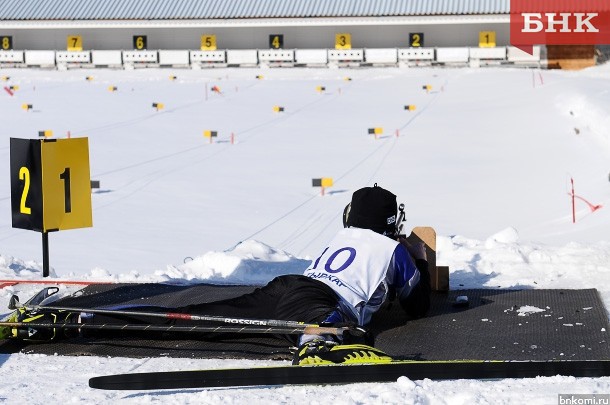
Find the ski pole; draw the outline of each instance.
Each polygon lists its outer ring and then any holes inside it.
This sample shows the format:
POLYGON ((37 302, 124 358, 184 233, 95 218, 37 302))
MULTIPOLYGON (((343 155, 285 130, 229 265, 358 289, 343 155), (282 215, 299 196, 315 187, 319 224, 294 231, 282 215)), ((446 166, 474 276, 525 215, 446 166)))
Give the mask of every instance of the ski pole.
MULTIPOLYGON (((316 324, 307 324, 302 322, 271 319, 256 319, 203 315, 199 315, 170 312, 158 312, 132 311, 84 308, 56 306, 45 306, 21 304, 15 301, 13 309, 22 308, 30 310, 50 310, 74 312, 80 312, 103 315, 136 316, 155 317, 167 319, 174 319, 213 322, 218 322, 227 324, 240 325, 262 326, 286 328, 295 330, 300 329, 304 334, 306 329, 326 327, 316 324)), ((367 331, 357 326, 348 326, 339 328, 330 327, 332 329, 341 329, 341 334, 348 329, 354 336, 361 336, 367 331)), ((336 333, 330 332, 320 332, 320 329, 314 329, 318 332, 312 334, 336 333)))
POLYGON ((97 324, 75 323, 47 323, 25 322, 0 322, 0 327, 5 327, 29 329, 43 328, 44 329, 70 329, 95 330, 147 331, 199 333, 236 333, 259 334, 309 334, 316 335, 329 334, 337 336, 341 336, 350 327, 328 327, 311 325, 307 325, 301 328, 296 328, 277 326, 270 326, 266 327, 256 326, 198 325, 188 326, 137 324, 97 324))

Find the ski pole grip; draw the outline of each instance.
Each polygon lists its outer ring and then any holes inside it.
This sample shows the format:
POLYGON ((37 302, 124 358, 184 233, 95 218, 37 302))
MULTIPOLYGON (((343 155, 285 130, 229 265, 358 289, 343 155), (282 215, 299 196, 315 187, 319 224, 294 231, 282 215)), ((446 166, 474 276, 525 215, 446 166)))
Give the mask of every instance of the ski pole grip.
POLYGON ((303 331, 304 334, 318 335, 322 335, 327 334, 338 336, 342 336, 344 332, 348 332, 354 336, 363 336, 366 332, 366 330, 358 326, 344 327, 331 327, 323 326, 309 325, 304 328, 303 331))
POLYGON ((337 336, 341 336, 346 329, 346 328, 329 327, 323 326, 309 325, 311 326, 306 326, 303 330, 303 334, 316 335, 321 335, 328 334, 337 336))

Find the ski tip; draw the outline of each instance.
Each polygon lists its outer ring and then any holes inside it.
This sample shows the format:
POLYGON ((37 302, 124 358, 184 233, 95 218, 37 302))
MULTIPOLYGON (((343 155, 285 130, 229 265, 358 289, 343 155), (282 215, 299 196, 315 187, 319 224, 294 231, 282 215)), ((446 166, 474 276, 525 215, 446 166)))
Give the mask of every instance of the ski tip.
POLYGON ((112 379, 110 381, 108 377, 116 377, 114 376, 101 376, 97 377, 93 377, 89 379, 89 386, 90 388, 106 390, 114 390, 112 389, 122 390, 129 389, 123 384, 117 385, 113 384, 112 379))
POLYGON ((90 378, 88 383, 90 388, 99 389, 104 389, 102 385, 101 387, 99 384, 99 378, 101 377, 93 377, 91 378, 90 378))

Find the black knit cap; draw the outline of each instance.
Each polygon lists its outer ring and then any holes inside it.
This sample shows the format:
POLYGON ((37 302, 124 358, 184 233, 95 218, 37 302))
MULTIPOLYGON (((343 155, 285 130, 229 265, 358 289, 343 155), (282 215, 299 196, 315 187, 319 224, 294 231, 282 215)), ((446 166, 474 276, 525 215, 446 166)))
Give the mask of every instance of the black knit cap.
POLYGON ((394 235, 396 230, 396 221, 397 207, 396 196, 392 193, 380 187, 376 184, 372 187, 365 187, 354 192, 350 203, 344 213, 344 225, 367 229, 389 236, 394 235))

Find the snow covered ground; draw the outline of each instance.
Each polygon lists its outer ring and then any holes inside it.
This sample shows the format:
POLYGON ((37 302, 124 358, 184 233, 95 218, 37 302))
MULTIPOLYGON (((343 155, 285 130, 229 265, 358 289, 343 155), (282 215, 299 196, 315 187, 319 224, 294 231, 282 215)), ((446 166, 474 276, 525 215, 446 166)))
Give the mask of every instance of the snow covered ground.
MULTIPOLYGON (((610 65, 579 72, 543 71, 527 69, 329 69, 91 70, 54 71, 36 70, 0 70, 1 86, 19 86, 12 97, 4 90, 0 96, 0 235, 0 279, 41 277, 41 234, 11 227, 9 138, 36 138, 40 130, 53 130, 55 137, 89 137, 91 178, 102 183, 92 196, 94 227, 50 234, 50 260, 53 278, 125 281, 263 283, 282 273, 300 273, 341 226, 341 212, 355 189, 375 183, 394 192, 406 207, 408 226, 430 225, 438 231, 438 264, 450 266, 451 288, 598 288, 606 307, 610 309, 610 133, 610 65), (322 195, 311 179, 332 176, 335 184, 322 195), (576 223, 572 223, 571 179, 576 189, 576 223), (205 130, 219 131, 212 144, 202 135, 205 130), (367 131, 376 126, 384 129, 377 139, 367 131), (156 112, 151 103, 163 103, 165 108, 156 112), (32 104, 32 111, 23 111, 23 103, 32 104), (273 112, 273 106, 285 107, 283 112, 273 112)), ((95 391, 86 386, 89 377, 115 373, 259 365, 270 363, 228 360, 70 358, 21 354, 0 356, 0 401, 114 403, 308 403, 514 403, 557 404, 557 393, 610 393, 610 378, 581 378, 561 377, 492 381, 411 381, 403 377, 395 383, 341 386, 132 392, 95 391)), ((5 308, 13 292, 26 299, 38 287, 18 286, 0 289, 0 308, 5 308)))

